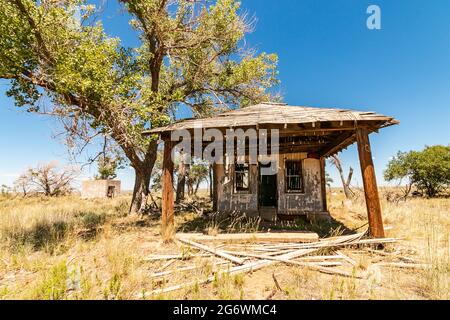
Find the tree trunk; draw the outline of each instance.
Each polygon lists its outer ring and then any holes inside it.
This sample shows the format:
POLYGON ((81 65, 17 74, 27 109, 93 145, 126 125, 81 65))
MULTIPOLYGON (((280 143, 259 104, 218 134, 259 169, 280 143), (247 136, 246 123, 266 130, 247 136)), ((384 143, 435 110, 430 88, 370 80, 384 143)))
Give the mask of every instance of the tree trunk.
POLYGON ((150 190, 150 184, 151 176, 156 159, 157 155, 157 141, 151 143, 147 151, 144 161, 137 163, 131 164, 135 171, 135 181, 130 209, 130 214, 142 214, 145 209, 147 204, 147 200, 150 190))
POLYGON ((351 199, 352 195, 352 191, 350 189, 350 185, 353 173, 353 168, 350 167, 349 172, 349 174, 347 180, 345 180, 343 169, 339 158, 335 155, 334 154, 332 162, 335 166, 339 172, 343 187, 344 193, 347 199, 351 199))
POLYGON ((147 199, 149 192, 150 182, 153 166, 151 167, 147 167, 135 168, 135 180, 132 199, 130 209, 130 214, 137 214, 142 213, 145 208, 147 204, 147 199))
POLYGON ((200 180, 199 179, 196 183, 195 189, 194 191, 194 195, 196 196, 198 192, 199 187, 202 181, 200 180))
POLYGON ((172 156, 173 142, 169 139, 165 139, 164 142, 163 165, 162 168, 162 186, 161 227, 161 234, 163 238, 164 242, 171 241, 175 232, 174 221, 173 180, 173 172, 174 166, 172 156))
POLYGON ((184 156, 185 155, 181 154, 180 159, 178 171, 178 175, 176 193, 176 203, 180 203, 184 199, 185 195, 186 175, 186 168, 184 156))
POLYGON ((188 195, 191 196, 193 195, 193 181, 189 178, 190 168, 190 164, 186 164, 185 166, 186 174, 186 182, 188 191, 188 195))
POLYGON ((209 167, 209 196, 212 201, 214 197, 213 177, 213 164, 210 164, 209 167))

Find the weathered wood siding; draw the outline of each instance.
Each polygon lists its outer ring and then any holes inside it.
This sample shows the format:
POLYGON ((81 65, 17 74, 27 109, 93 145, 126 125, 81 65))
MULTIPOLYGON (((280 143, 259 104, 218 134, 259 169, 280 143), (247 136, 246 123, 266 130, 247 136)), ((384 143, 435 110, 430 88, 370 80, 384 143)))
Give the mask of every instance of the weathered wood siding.
POLYGON ((249 175, 249 192, 234 192, 234 167, 230 166, 227 177, 223 169, 218 171, 224 175, 218 177, 221 186, 218 190, 218 212, 239 212, 244 213, 248 216, 258 216, 258 195, 257 191, 258 185, 258 165, 251 165, 249 175))
MULTIPOLYGON (((277 180, 278 196, 278 214, 293 215, 306 214, 323 213, 323 203, 321 179, 321 163, 319 159, 307 158, 307 153, 295 153, 293 154, 284 154, 280 155, 278 163, 278 176, 277 180), (284 170, 285 160, 298 160, 302 160, 303 167, 304 189, 304 193, 290 193, 286 192, 285 187, 284 170)), ((218 212, 239 212, 250 216, 258 216, 258 175, 259 173, 257 165, 251 165, 249 180, 250 188, 249 192, 234 192, 234 167, 231 165, 226 176, 224 165, 218 165, 221 167, 217 170, 219 184, 217 192, 218 200, 218 212)))
POLYGON ((290 154, 280 155, 278 182, 278 214, 301 214, 318 213, 323 211, 321 177, 321 165, 319 159, 307 158, 307 153, 300 153, 298 154, 290 154), (302 160, 304 188, 303 193, 292 193, 286 191, 284 173, 286 160, 302 160))

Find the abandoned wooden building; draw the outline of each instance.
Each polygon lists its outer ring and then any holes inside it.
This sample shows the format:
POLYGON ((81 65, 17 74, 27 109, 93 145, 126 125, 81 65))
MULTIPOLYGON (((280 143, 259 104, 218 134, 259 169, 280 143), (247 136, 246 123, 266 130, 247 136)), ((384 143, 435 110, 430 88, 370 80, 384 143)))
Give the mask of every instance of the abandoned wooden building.
MULTIPOLYGON (((176 122, 168 126, 150 130, 147 134, 159 134, 164 143, 162 211, 162 229, 173 227, 173 163, 171 157, 172 149, 177 142, 171 140, 171 133, 178 130, 217 129, 224 133, 228 130, 246 129, 253 128, 258 132, 263 129, 269 130, 278 129, 279 141, 277 160, 277 170, 271 175, 260 174, 264 165, 260 162, 252 164, 247 162, 228 164, 226 160, 222 163, 213 164, 214 195, 213 206, 217 212, 240 212, 249 216, 259 216, 270 221, 287 215, 305 215, 311 219, 328 217, 326 195, 325 159, 357 141, 369 222, 369 231, 373 237, 384 237, 384 233, 378 192, 369 139, 369 134, 375 132, 382 128, 399 123, 396 119, 376 113, 337 109, 289 106, 284 104, 265 103, 229 111, 209 118, 189 119, 176 122)), ((202 141, 203 147, 211 141, 202 141)), ((190 141, 194 146, 195 138, 190 141)))

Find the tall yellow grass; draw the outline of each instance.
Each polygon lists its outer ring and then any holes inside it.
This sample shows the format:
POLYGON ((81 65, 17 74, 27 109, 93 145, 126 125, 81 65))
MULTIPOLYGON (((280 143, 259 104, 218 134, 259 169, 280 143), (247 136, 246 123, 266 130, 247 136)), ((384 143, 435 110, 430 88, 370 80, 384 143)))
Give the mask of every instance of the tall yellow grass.
MULTIPOLYGON (((372 264, 378 257, 367 254, 348 252, 359 264, 354 267, 371 272, 368 280, 345 279, 291 266, 276 265, 248 275, 218 277, 213 283, 205 286, 197 285, 165 295, 149 297, 146 292, 175 283, 204 278, 214 269, 214 260, 192 259, 190 265, 197 267, 189 272, 179 272, 163 278, 151 278, 150 274, 161 270, 167 261, 145 261, 148 255, 178 252, 184 254, 188 248, 176 243, 164 244, 161 239, 158 216, 141 219, 127 216, 129 197, 104 200, 81 200, 77 195, 59 198, 0 198, 0 299, 133 299, 137 298, 248 299, 263 299, 270 295, 275 299, 449 299, 450 266, 449 262, 450 199, 409 199, 398 204, 382 201, 385 226, 389 237, 399 237, 405 240, 385 249, 391 252, 402 253, 432 267, 422 270, 411 270, 388 268, 377 268, 372 264), (274 291, 273 273, 283 289, 274 291)), ((220 221, 208 220, 197 214, 190 212, 176 215, 176 228, 183 231, 204 231, 212 233, 235 231, 241 228, 248 232, 253 232, 259 228, 259 221, 244 222, 238 219, 220 221)), ((344 202, 341 191, 329 195, 329 209, 339 226, 327 234, 338 234, 345 228, 355 229, 366 224, 365 206, 363 198, 359 197, 351 203, 344 202)), ((180 268, 183 263, 178 261, 164 270, 180 268)), ((302 223, 288 228, 303 228, 302 223)), ((323 231, 325 226, 314 226, 323 231)))

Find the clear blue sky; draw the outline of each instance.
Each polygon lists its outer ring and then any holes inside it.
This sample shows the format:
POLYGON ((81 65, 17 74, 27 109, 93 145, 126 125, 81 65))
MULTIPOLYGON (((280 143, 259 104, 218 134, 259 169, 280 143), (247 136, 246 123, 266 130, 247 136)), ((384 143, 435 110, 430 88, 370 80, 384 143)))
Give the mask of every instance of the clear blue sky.
MULTIPOLYGON (((377 175, 382 185, 382 171, 390 157, 400 150, 420 149, 427 145, 450 144, 450 0, 401 0, 389 1, 341 0, 337 1, 321 0, 242 0, 242 8, 258 18, 255 31, 246 37, 247 43, 261 52, 276 52, 279 56, 280 90, 288 104, 371 110, 394 116, 401 121, 400 125, 382 130, 371 137, 377 175), (382 13, 382 30, 368 30, 366 26, 366 9, 371 4, 379 5, 382 13)), ((19 111, 5 95, 7 82, 0 82, 0 184, 11 184, 15 177, 28 166, 56 159, 62 163, 66 161, 65 148, 57 141, 52 139, 53 123, 41 117, 19 111)), ((127 18, 115 1, 107 1, 103 17, 107 32, 122 39, 124 45, 134 47, 137 43, 136 36, 127 25, 127 18)), ((361 186, 356 148, 352 146, 340 155, 346 167, 353 166, 357 173, 355 183, 361 186)), ((132 188, 132 170, 121 171, 120 176, 126 189, 132 188)), ((338 182, 335 168, 329 168, 330 175, 338 182)), ((86 175, 91 175, 96 171, 93 167, 86 175)))

